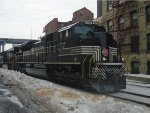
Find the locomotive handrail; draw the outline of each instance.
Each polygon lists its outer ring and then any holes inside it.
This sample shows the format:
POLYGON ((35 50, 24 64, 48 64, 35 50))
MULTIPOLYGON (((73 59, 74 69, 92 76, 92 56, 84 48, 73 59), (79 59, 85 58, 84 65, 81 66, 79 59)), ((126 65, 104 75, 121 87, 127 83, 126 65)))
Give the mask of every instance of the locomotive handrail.
MULTIPOLYGON (((95 55, 96 57, 96 52, 94 52, 93 55, 90 60, 89 63, 89 75, 90 77, 91 69, 90 71, 91 67, 91 62, 92 58, 94 58, 95 55)), ((100 49, 96 50, 99 51, 99 50, 100 49)), ((98 53, 99 55, 99 52, 98 53)))
POLYGON ((98 48, 100 46, 76 46, 74 47, 65 48, 63 49, 67 49, 80 48, 85 47, 86 48, 93 47, 94 48, 98 48))
POLYGON ((87 58, 90 54, 86 55, 86 56, 82 63, 82 79, 84 75, 84 63, 87 58))
POLYGON ((94 53, 89 62, 89 76, 90 78, 91 70, 90 72, 91 66, 91 62, 92 58, 97 54, 95 53, 94 53))
POLYGON ((123 65, 123 63, 106 63, 96 62, 97 65, 123 65))

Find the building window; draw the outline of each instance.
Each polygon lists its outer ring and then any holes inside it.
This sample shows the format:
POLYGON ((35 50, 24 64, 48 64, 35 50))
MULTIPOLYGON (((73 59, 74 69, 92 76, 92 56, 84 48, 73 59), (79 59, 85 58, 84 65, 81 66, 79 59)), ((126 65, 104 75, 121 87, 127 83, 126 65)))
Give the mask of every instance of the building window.
POLYGON ((111 10, 112 8, 112 0, 107 0, 107 11, 111 10))
POLYGON ((147 35, 147 51, 150 51, 150 33, 148 34, 147 35))
POLYGON ((112 31, 112 20, 108 20, 107 23, 107 31, 110 32, 112 31))
POLYGON ((120 16, 118 20, 119 25, 118 26, 119 30, 123 30, 124 28, 125 20, 124 22, 124 17, 122 16, 120 16))
POLYGON ((130 13, 131 22, 131 26, 134 27, 138 26, 138 16, 137 11, 134 11, 130 13))
POLYGON ((149 23, 150 23, 150 6, 147 6, 146 9, 146 22, 149 23))
POLYGON ((139 74, 139 62, 137 61, 132 61, 131 66, 131 73, 134 74, 139 74))
POLYGON ((133 36, 135 37, 131 37, 131 51, 134 52, 138 52, 139 50, 139 37, 137 36, 133 36))

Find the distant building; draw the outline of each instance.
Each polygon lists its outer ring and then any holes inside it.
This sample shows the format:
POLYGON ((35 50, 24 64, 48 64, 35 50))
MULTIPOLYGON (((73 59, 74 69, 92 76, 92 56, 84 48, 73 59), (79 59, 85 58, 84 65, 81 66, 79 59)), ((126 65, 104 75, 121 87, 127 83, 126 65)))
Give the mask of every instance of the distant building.
POLYGON ((85 7, 83 8, 78 10, 73 13, 73 17, 71 21, 65 22, 60 22, 59 23, 58 18, 55 18, 51 21, 44 27, 43 32, 45 32, 45 35, 48 34, 52 33, 56 31, 61 28, 74 23, 78 22, 82 22, 88 20, 93 20, 94 19, 94 15, 90 10, 85 7))
POLYGON ((47 24, 44 28, 43 32, 45 32, 45 34, 49 34, 54 32, 61 28, 71 24, 72 22, 73 21, 64 22, 60 22, 59 23, 58 18, 55 18, 47 24))
POLYGON ((150 74, 150 1, 128 0, 105 0, 107 1, 102 0, 98 0, 97 2, 98 8, 98 18, 94 20, 101 23, 101 25, 105 26, 108 32, 109 32, 114 35, 115 38, 118 42, 121 49, 122 56, 124 60, 126 69, 126 73, 130 73, 137 74, 139 73, 150 74))
POLYGON ((85 7, 83 8, 78 10, 73 13, 72 23, 81 22, 83 22, 87 20, 93 20, 94 19, 94 15, 90 10, 85 7))

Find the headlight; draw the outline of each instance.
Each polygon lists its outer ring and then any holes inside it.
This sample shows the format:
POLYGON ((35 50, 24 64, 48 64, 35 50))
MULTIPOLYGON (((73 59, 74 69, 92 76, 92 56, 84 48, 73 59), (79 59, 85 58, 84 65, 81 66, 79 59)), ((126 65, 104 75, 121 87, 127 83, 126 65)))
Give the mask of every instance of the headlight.
POLYGON ((103 61, 107 61, 107 58, 105 57, 102 58, 103 61))
POLYGON ((122 62, 124 62, 124 58, 121 58, 122 62))

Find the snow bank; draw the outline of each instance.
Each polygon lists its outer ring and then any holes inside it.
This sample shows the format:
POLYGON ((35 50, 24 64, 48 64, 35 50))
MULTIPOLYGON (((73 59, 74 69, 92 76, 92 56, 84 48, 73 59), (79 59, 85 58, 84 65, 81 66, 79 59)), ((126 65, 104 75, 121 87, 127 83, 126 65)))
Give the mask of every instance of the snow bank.
POLYGON ((12 94, 10 90, 6 89, 0 89, 0 91, 2 91, 8 100, 12 102, 13 103, 14 103, 19 106, 21 107, 19 108, 23 108, 23 106, 21 102, 19 101, 18 97, 17 97, 13 95, 12 94))
POLYGON ((24 84, 26 86, 24 87, 35 89, 43 87, 51 87, 52 83, 50 82, 38 79, 28 76, 23 73, 17 72, 17 71, 2 69, 0 69, 0 74, 3 75, 7 76, 9 80, 13 80, 12 79, 16 80, 16 81, 24 84))
POLYGON ((19 72, 12 71, 0 68, 0 75, 3 75, 10 80, 14 80, 25 85, 22 85, 28 89, 32 89, 36 92, 37 96, 42 97, 46 102, 48 106, 49 104, 49 103, 57 106, 62 109, 65 113, 144 113, 144 108, 141 107, 133 104, 134 103, 130 104, 123 102, 119 102, 119 101, 112 98, 101 95, 93 94, 81 91, 56 84, 43 80, 37 79, 26 75, 19 72))

